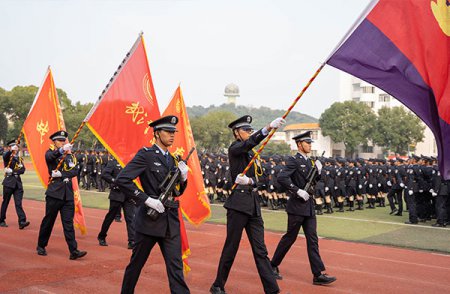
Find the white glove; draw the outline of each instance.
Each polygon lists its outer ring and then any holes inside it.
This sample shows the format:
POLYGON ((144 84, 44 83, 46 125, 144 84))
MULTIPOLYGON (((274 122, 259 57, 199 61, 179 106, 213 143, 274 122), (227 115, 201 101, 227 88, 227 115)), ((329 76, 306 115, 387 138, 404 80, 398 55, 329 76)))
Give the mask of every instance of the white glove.
POLYGON ((280 117, 278 118, 277 118, 270 123, 270 127, 274 129, 278 129, 279 128, 286 123, 285 119, 284 119, 280 117))
POLYGON ((413 191, 411 190, 409 190, 408 193, 408 195, 413 195, 413 191))
POLYGON ((393 186, 392 185, 391 181, 387 181, 387 185, 389 186, 393 186))
POLYGON ((374 186, 371 184, 369 184, 369 188, 372 188, 374 186))
POLYGON ((161 201, 159 199, 155 199, 149 196, 145 202, 145 206, 146 205, 151 208, 155 209, 158 213, 163 213, 165 210, 165 208, 161 201))
POLYGON ((358 188, 361 189, 362 189, 362 185, 358 185, 358 188))
POLYGON ((11 147, 11 150, 14 151, 18 151, 18 147, 19 146, 15 145, 11 147))
POLYGON ((181 178, 183 182, 187 180, 188 173, 189 169, 185 162, 184 161, 180 161, 178 164, 178 169, 180 170, 181 174, 181 178))
POLYGON ((435 197, 437 196, 437 193, 433 192, 432 191, 432 196, 435 197))
POLYGON ((5 170, 5 174, 9 175, 12 174, 13 170, 10 168, 6 167, 5 170))
POLYGON ((321 162, 318 160, 317 161, 316 159, 315 164, 318 170, 319 174, 321 173, 322 167, 323 167, 321 162))
POLYGON ((378 187, 381 187, 381 183, 378 183, 378 187))
POLYGON ((207 179, 205 180, 206 184, 209 184, 209 180, 207 179))
POLYGON ((253 183, 253 181, 245 175, 239 174, 236 178, 235 183, 239 185, 252 185, 253 183))
POLYGON ((297 191, 297 195, 301 198, 306 201, 309 201, 307 200, 311 197, 310 196, 305 190, 300 189, 297 191))
POLYGON ((62 177, 61 171, 57 170, 53 170, 51 176, 53 178, 57 178, 62 177))
POLYGON ((72 150, 73 145, 72 145, 69 143, 65 144, 62 148, 63 148, 63 151, 67 152, 72 150))
POLYGON ((329 188, 327 187, 325 187, 325 192, 328 192, 329 190, 329 188))
POLYGON ((400 183, 400 187, 403 188, 405 187, 405 184, 404 183, 400 183))
POLYGON ((434 193, 434 189, 430 189, 429 191, 430 193, 434 193))

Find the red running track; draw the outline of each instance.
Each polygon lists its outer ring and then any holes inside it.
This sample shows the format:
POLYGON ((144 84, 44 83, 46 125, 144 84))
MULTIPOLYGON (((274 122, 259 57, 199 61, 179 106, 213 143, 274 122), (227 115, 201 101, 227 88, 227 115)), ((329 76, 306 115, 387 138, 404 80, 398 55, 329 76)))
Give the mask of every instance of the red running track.
MULTIPOLYGON (((96 238, 106 210, 84 208, 89 235, 84 236, 76 235, 80 250, 88 250, 88 255, 80 260, 71 261, 62 231, 61 220, 57 219, 47 250, 48 256, 38 256, 35 251, 39 226, 44 213, 44 202, 25 200, 24 207, 31 225, 22 231, 18 229, 14 208, 10 205, 7 219, 9 228, 0 228, 0 293, 119 293, 124 271, 132 251, 126 249, 126 234, 125 223, 113 223, 107 239, 109 247, 99 247, 96 238)), ((337 282, 328 286, 312 286, 312 278, 306 253, 306 246, 304 238, 299 238, 280 267, 284 279, 278 283, 283 293, 362 293, 366 294, 413 293, 450 293, 450 256, 418 251, 348 242, 321 239, 319 243, 321 254, 329 274, 337 276, 337 282)), ((222 225, 207 224, 197 227, 187 224, 188 235, 192 253, 188 261, 192 269, 186 279, 192 293, 206 293, 214 279, 225 236, 226 228, 222 225)), ((226 287, 227 293, 264 293, 245 233, 226 287)), ((142 272, 135 293, 169 293, 164 262, 157 245, 142 272)), ((282 234, 266 231, 265 237, 269 255, 273 253, 282 234)))

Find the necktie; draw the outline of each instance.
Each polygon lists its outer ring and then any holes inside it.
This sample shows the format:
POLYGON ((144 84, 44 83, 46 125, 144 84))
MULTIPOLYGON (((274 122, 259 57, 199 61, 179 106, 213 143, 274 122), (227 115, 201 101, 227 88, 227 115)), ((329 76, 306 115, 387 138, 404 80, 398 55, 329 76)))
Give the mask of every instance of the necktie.
POLYGON ((169 165, 169 156, 168 152, 164 154, 166 160, 166 164, 169 165))

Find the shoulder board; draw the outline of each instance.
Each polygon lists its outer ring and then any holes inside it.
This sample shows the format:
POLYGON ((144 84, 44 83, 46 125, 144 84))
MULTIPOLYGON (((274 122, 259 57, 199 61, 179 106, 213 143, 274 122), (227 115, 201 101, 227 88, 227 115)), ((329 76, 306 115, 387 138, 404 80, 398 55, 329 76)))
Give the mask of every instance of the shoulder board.
POLYGON ((53 145, 50 145, 49 149, 53 151, 57 148, 53 145))
POLYGON ((144 145, 143 150, 147 152, 150 151, 155 151, 150 147, 145 147, 144 145))

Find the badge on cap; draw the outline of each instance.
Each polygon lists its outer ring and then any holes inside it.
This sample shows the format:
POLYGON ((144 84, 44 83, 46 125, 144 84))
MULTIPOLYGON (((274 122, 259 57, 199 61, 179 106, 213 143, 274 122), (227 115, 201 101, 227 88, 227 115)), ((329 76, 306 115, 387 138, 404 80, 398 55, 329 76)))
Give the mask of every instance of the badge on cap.
POLYGON ((171 118, 171 122, 172 124, 176 124, 177 120, 175 116, 171 118))
POLYGON ((60 135, 64 136, 64 131, 61 131, 60 135))
POLYGON ((247 122, 250 123, 251 121, 251 117, 249 115, 247 118, 247 122))

